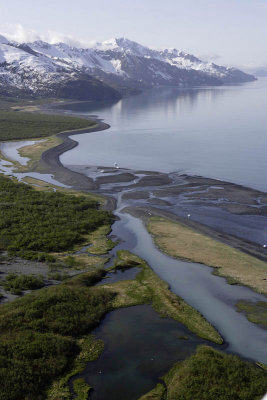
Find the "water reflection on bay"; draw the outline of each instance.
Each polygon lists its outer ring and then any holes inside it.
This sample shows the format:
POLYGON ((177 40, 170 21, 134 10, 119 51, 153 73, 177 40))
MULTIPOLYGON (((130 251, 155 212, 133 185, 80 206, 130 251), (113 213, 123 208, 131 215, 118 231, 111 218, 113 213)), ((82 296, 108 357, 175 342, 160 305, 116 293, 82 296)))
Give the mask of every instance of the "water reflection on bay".
POLYGON ((190 88, 160 88, 148 90, 141 94, 123 99, 112 105, 103 105, 84 104, 75 106, 75 112, 88 115, 97 115, 112 126, 108 131, 75 136, 81 145, 61 156, 62 163, 70 165, 100 165, 111 166, 116 161, 122 167, 170 172, 179 171, 227 180, 264 190, 267 190, 267 171, 266 164, 267 138, 266 134, 267 120, 266 108, 267 104, 267 79, 239 86, 190 88))

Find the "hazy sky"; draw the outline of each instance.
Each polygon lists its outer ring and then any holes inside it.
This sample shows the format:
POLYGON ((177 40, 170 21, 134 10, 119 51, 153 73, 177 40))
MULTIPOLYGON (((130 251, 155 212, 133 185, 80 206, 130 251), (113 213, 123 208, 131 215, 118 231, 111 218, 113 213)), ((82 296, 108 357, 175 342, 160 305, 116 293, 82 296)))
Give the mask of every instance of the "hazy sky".
POLYGON ((174 47, 206 58, 218 63, 245 66, 253 66, 267 65, 267 0, 93 0, 3 0, 0 4, 0 33, 11 33, 15 39, 28 40, 35 39, 37 35, 51 41, 57 41, 64 40, 66 35, 85 42, 89 42, 93 40, 102 41, 112 37, 125 37, 151 47, 158 48, 174 47))

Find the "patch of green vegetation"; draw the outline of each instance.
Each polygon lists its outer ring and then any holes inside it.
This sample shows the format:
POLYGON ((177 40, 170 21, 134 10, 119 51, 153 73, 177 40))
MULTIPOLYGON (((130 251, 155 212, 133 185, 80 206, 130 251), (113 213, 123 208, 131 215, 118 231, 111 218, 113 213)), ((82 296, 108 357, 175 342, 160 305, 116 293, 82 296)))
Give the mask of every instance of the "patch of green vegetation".
POLYGON ((96 255, 102 255, 106 254, 112 249, 116 246, 116 243, 112 241, 113 240, 107 238, 107 236, 110 232, 110 225, 105 225, 107 226, 102 226, 100 227, 96 230, 89 236, 89 240, 92 245, 88 248, 88 252, 91 254, 96 255))
POLYGON ((237 356, 227 355, 206 346, 200 346, 197 350, 196 354, 184 361, 175 365, 169 373, 164 378, 167 388, 167 400, 191 400, 195 398, 200 398, 203 400, 223 400, 227 399, 254 400, 261 399, 267 389, 267 375, 254 365, 240 360, 237 356))
MULTIPOLYGON (((103 349, 103 342, 95 339, 89 333, 97 325, 105 313, 112 309, 112 300, 116 294, 109 290, 90 287, 107 273, 103 270, 96 270, 67 280, 60 285, 43 289, 1 307, 0 312, 0 378, 1 384, 0 400, 37 399, 71 399, 68 384, 70 377, 82 371, 86 362, 97 358, 103 349), (51 390, 47 393, 47 389, 52 383, 51 390)), ((48 262, 51 273, 60 273, 62 278, 65 277, 64 271, 56 271, 61 268, 87 269, 88 265, 96 267, 100 262, 98 257, 86 256, 92 263, 86 261, 84 255, 69 255, 68 251, 87 240, 89 234, 102 225, 106 226, 113 221, 110 213, 98 210, 99 203, 92 197, 82 193, 60 193, 36 191, 27 185, 15 183, 13 180, 0 176, 0 251, 7 250, 12 254, 48 262)), ((27 283, 32 278, 26 276, 27 283)), ((106 258, 101 259, 101 263, 105 262, 106 258)))
POLYGON ((180 335, 182 336, 178 336, 178 339, 183 340, 188 340, 189 338, 190 337, 186 336, 180 335))
MULTIPOLYGON (((241 283, 234 278, 230 276, 223 275, 229 285, 237 285, 241 283)), ((213 270, 212 273, 212 274, 218 276, 222 276, 221 273, 220 268, 216 267, 215 266, 213 270)))
POLYGON ((44 137, 68 130, 83 129, 95 124, 95 122, 84 119, 66 116, 56 115, 49 115, 36 113, 7 111, 0 111, 0 141, 13 140, 17 140, 44 137))
POLYGON ((134 267, 138 267, 140 268, 143 263, 144 263, 142 259, 128 251, 124 250, 122 250, 117 252, 117 257, 114 263, 114 268, 119 269, 125 269, 134 267))
POLYGON ((72 370, 59 379, 54 381, 47 393, 46 400, 68 400, 72 399, 68 384, 70 378, 80 373, 85 369, 86 363, 90 361, 94 361, 99 358, 104 348, 104 344, 102 340, 97 339, 92 335, 88 335, 78 340, 77 342, 80 349, 80 352, 73 362, 73 366, 72 370))
POLYGON ((240 283, 234 278, 230 277, 226 277, 227 281, 228 284, 233 285, 237 285, 240 283))
POLYGON ((48 267, 51 274, 52 273, 60 272, 61 269, 69 269, 69 266, 64 263, 64 262, 60 260, 62 259, 58 259, 58 260, 54 262, 48 263, 48 267))
POLYGON ((12 108, 10 107, 18 106, 22 105, 24 102, 28 102, 26 101, 28 100, 20 101, 16 98, 7 96, 0 95, 0 110, 4 111, 8 111, 12 108))
POLYGON ((92 286, 101 280, 106 274, 106 270, 102 269, 97 269, 97 270, 89 272, 89 273, 80 274, 74 277, 70 280, 64 283, 65 284, 69 287, 76 287, 83 286, 88 287, 92 286))
MULTIPOLYGON (((73 255, 76 261, 74 268, 73 266, 72 268, 78 271, 84 271, 96 269, 103 268, 105 264, 109 261, 110 257, 108 256, 105 257, 101 256, 96 256, 90 255, 87 253, 81 253, 73 255)), ((64 257, 62 257, 62 260, 64 260, 64 257)))
MULTIPOLYGON (((78 257, 80 256, 75 254, 73 255, 67 255, 67 257, 64 253, 58 255, 57 260, 56 262, 49 263, 49 271, 52 273, 61 273, 63 269, 64 270, 74 269, 77 270, 86 270, 86 266, 84 262, 78 257)), ((66 273, 66 271, 63 272, 66 273)))
MULTIPOLYGON (((105 200, 102 196, 92 193, 85 192, 79 191, 72 189, 59 186, 37 179, 30 177, 25 177, 22 181, 32 186, 35 190, 40 191, 55 191, 60 192, 67 195, 71 195, 81 197, 85 197, 90 200, 94 201, 101 205, 104 204, 105 200)), ((26 155, 29 157, 29 154, 26 155)))
POLYGON ((166 391, 162 391, 158 390, 158 396, 153 397, 149 397, 149 394, 144 396, 139 400, 147 400, 190 400, 194 399, 209 400, 261 400, 267 389, 267 376, 266 372, 252 364, 241 360, 236 356, 224 354, 207 346, 200 346, 197 350, 196 354, 185 360, 174 365, 172 369, 162 378, 166 385, 166 391))
POLYGON ((214 274, 226 277, 229 284, 242 284, 248 286, 261 293, 267 293, 267 281, 265 280, 267 268, 267 263, 209 237, 181 223, 175 222, 165 218, 157 217, 150 217, 147 226, 148 232, 152 235, 156 245, 167 254, 173 257, 207 265, 214 268, 214 274))
POLYGON ((73 383, 74 391, 75 391, 77 395, 76 400, 87 400, 88 398, 89 391, 91 390, 91 387, 86 383, 84 379, 80 378, 78 379, 76 379, 73 383))
MULTIPOLYGON (((14 172, 24 172, 35 171, 42 172, 43 168, 40 164, 40 162, 43 152, 58 145, 62 143, 62 139, 56 135, 52 135, 41 140, 37 138, 32 139, 36 142, 33 144, 24 146, 19 148, 18 152, 20 156, 28 159, 26 165, 22 165, 19 161, 9 160, 15 167, 14 172)), ((35 179, 26 177, 22 180, 27 182, 27 180, 31 181, 35 179)), ((43 186, 43 190, 46 190, 45 186, 43 186)))
POLYGON ((267 372, 267 365, 259 362, 256 362, 256 366, 257 365, 261 368, 267 372))
POLYGON ((75 267, 80 268, 82 265, 82 263, 73 256, 70 255, 64 258, 64 266, 70 268, 77 268, 75 267))
POLYGON ((165 400, 165 396, 166 390, 163 384, 157 384, 157 386, 148 393, 142 396, 139 400, 165 400))
POLYGON ((267 326, 267 302, 261 301, 256 302, 248 301, 241 301, 236 304, 236 306, 238 311, 241 312, 245 312, 245 314, 248 320, 254 323, 259 324, 265 326, 267 326))
POLYGON ((1 205, 0 212, 0 250, 8 250, 9 254, 16 255, 29 259, 36 259, 40 260, 40 251, 44 260, 49 261, 44 253, 65 251, 63 250, 69 250, 76 244, 85 241, 84 237, 102 225, 106 225, 111 223, 112 217, 109 212, 98 210, 98 203, 88 199, 84 196, 67 196, 61 193, 40 192, 33 190, 30 186, 19 183, 15 183, 6 177, 0 176, 0 201, 1 205))
POLYGON ((61 273, 59 272, 55 272, 53 273, 49 273, 48 275, 48 279, 59 281, 62 281, 70 277, 69 276, 66 272, 61 273))
POLYGON ((112 308, 112 300, 115 294, 100 287, 89 287, 90 283, 96 281, 95 273, 89 273, 60 285, 40 290, 8 304, 0 306, 0 379, 2 383, 0 395, 0 400, 15 400, 24 398, 45 399, 45 391, 50 383, 64 373, 75 373, 84 367, 84 362, 98 356, 103 346, 102 342, 98 343, 93 337, 85 337, 100 321, 104 314, 112 308))
POLYGON ((221 344, 223 340, 219 333, 215 329, 201 314, 182 299, 170 291, 168 285, 158 277, 146 263, 142 259, 126 250, 117 251, 118 259, 115 263, 115 266, 119 265, 119 268, 139 267, 141 270, 135 280, 123 281, 108 285, 103 286, 109 288, 118 293, 113 302, 114 308, 130 306, 139 304, 152 303, 153 308, 164 317, 170 317, 182 323, 199 336, 217 343, 221 344))
POLYGON ((42 276, 29 275, 25 275, 23 274, 19 275, 14 273, 11 273, 6 276, 5 281, 2 282, 3 286, 6 291, 10 291, 12 294, 19 295, 25 290, 33 290, 41 288, 44 286, 44 280, 42 276))

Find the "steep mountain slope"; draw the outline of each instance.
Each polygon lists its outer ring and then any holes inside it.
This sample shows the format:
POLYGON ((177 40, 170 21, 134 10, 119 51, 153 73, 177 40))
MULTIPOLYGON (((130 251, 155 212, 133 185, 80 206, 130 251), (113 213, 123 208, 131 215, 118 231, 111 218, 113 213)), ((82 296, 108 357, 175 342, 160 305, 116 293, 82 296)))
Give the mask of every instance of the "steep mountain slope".
POLYGON ((122 94, 127 88, 138 89, 162 85, 182 86, 189 85, 217 85, 244 82, 254 80, 254 77, 234 68, 227 68, 211 63, 204 62, 193 56, 174 49, 160 50, 153 50, 124 38, 108 40, 102 43, 97 43, 89 48, 82 48, 72 47, 64 43, 51 44, 41 41, 30 43, 21 44, 14 42, 10 42, 4 37, 0 35, 0 93, 13 94, 20 93, 39 96, 49 96, 71 98, 76 98, 82 100, 95 100, 120 99, 119 90, 122 94))
POLYGON ((0 94, 7 95, 17 95, 22 96, 28 95, 44 97, 54 97, 71 98, 81 100, 119 100, 121 96, 119 92, 85 72, 80 68, 76 68, 72 65, 64 64, 64 62, 57 62, 43 54, 35 52, 29 45, 9 42, 4 42, 4 38, 0 36, 0 94))

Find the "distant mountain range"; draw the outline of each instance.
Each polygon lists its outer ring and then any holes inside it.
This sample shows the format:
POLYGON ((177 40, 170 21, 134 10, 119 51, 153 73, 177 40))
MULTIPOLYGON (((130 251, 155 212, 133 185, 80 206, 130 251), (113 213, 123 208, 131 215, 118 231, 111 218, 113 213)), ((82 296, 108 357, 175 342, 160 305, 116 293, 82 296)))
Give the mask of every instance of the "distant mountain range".
POLYGON ((254 72, 254 75, 257 77, 267 77, 267 68, 265 69, 259 69, 254 72))
POLYGON ((220 66, 212 63, 202 61, 194 56, 175 49, 153 50, 125 38, 113 39, 97 44, 89 48, 72 47, 65 43, 50 44, 42 41, 38 41, 23 44, 11 41, 0 35, 0 94, 20 96, 70 98, 82 100, 117 100, 124 94, 139 90, 163 85, 174 86, 211 85, 233 84, 252 81, 256 78, 237 69, 220 66))

